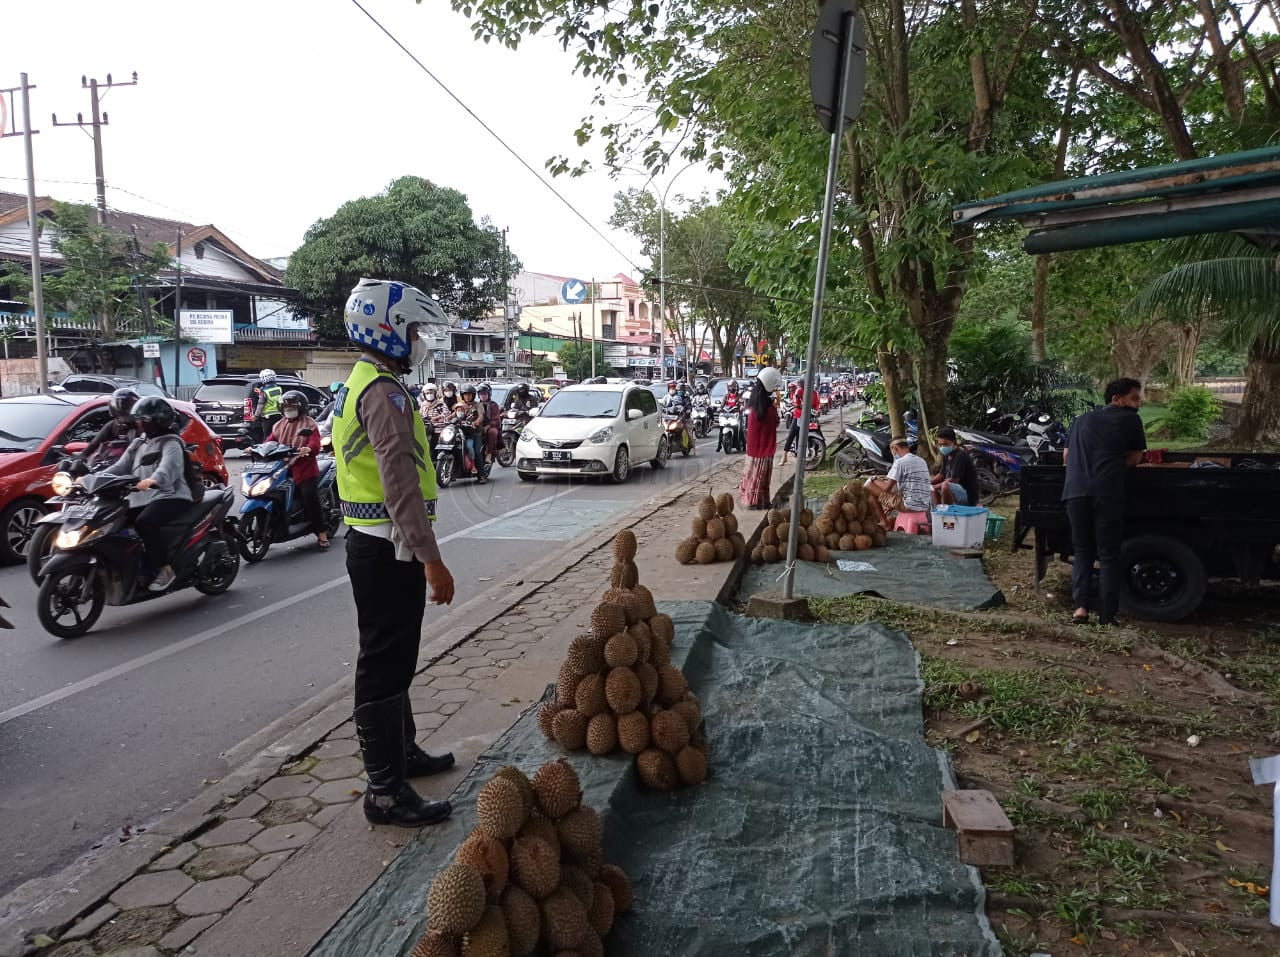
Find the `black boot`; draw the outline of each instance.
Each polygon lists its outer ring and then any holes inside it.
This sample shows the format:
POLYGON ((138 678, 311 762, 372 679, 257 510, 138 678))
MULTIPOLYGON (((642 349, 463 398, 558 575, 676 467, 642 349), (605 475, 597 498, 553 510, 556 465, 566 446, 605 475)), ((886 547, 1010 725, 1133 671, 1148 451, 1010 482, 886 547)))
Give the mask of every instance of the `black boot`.
POLYGON ((365 704, 355 708, 354 718, 368 781, 363 807, 366 818, 371 824, 393 824, 404 827, 418 827, 442 822, 452 813, 450 802, 433 802, 422 799, 405 780, 404 703, 401 694, 365 704))
POLYGON ((406 759, 405 778, 412 778, 429 776, 441 773, 453 767, 456 759, 451 752, 438 756, 431 755, 423 750, 416 742, 416 726, 414 721, 408 691, 402 693, 404 721, 404 743, 406 759))

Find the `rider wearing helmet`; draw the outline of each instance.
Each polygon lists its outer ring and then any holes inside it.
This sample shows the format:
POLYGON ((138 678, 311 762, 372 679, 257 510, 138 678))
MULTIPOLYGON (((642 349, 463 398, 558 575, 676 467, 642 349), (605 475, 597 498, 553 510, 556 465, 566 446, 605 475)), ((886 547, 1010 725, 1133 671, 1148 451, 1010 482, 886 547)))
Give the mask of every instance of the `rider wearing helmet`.
POLYGON ((484 415, 483 433, 485 438, 485 450, 491 462, 495 460, 501 444, 501 429, 502 413, 497 403, 492 400, 492 392, 491 387, 487 382, 481 384, 477 391, 477 403, 484 415))
POLYGON ((447 382, 443 385, 442 394, 442 399, 447 410, 451 412, 458 399, 457 385, 452 382, 447 382))
POLYGON ((344 318, 348 337, 362 352, 345 384, 335 416, 333 438, 339 492, 346 525, 346 565, 356 606, 360 642, 355 671, 355 722, 368 781, 363 810, 369 822, 413 827, 437 823, 450 816, 451 804, 422 800, 406 778, 442 772, 454 764, 453 755, 431 756, 419 748, 407 691, 416 670, 426 601, 449 605, 454 595, 454 581, 441 556, 432 526, 435 515, 436 483, 424 424, 400 378, 428 357, 428 333, 447 328, 448 320, 438 303, 412 287, 395 281, 361 279, 347 301, 344 318))
POLYGON ((528 383, 520 382, 508 394, 504 406, 505 410, 510 410, 520 413, 527 413, 537 405, 537 396, 531 389, 528 383))
POLYGON ((260 370, 258 381, 253 390, 254 401, 253 418, 261 427, 263 436, 269 433, 281 416, 280 402, 284 389, 277 384, 276 373, 271 369, 260 370))
POLYGON ((482 484, 486 481, 483 471, 478 437, 483 434, 485 423, 485 409, 476 401, 477 389, 470 383, 464 383, 457 400, 451 410, 451 414, 462 425, 465 437, 465 447, 468 455, 477 471, 477 484, 482 484))
POLYGON ((289 474, 300 497, 305 514, 322 550, 329 549, 327 522, 321 506, 318 484, 320 470, 315 457, 321 449, 320 426, 310 415, 306 396, 301 391, 291 390, 283 394, 280 401, 282 417, 264 441, 275 441, 298 449, 298 454, 289 462, 289 474), (310 430, 306 436, 301 433, 310 430))
POLYGON ((159 592, 166 590, 174 581, 175 575, 170 564, 172 543, 164 527, 182 516, 193 501, 186 479, 183 439, 178 434, 178 416, 167 400, 157 395, 139 398, 132 406, 131 413, 142 435, 132 442, 117 462, 105 470, 103 474, 134 476, 137 489, 129 494, 130 515, 134 527, 144 546, 144 572, 152 578, 148 590, 159 592))
POLYGON ((125 446, 140 434, 131 410, 140 397, 133 388, 124 387, 114 390, 108 403, 111 418, 88 444, 81 454, 84 461, 92 464, 99 458, 117 458, 122 454, 125 446))

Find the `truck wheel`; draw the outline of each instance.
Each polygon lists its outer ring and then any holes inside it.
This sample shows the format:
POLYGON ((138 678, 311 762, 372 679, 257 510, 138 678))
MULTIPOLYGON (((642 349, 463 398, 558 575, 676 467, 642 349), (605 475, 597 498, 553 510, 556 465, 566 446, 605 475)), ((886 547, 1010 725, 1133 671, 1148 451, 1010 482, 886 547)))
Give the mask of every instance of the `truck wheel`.
POLYGON ((1204 598, 1207 582, 1207 573, 1201 560, 1191 548, 1181 541, 1167 536, 1150 535, 1131 538, 1123 543, 1121 552, 1122 572, 1120 607, 1124 614, 1141 619, 1166 622, 1181 620, 1194 612, 1204 598))

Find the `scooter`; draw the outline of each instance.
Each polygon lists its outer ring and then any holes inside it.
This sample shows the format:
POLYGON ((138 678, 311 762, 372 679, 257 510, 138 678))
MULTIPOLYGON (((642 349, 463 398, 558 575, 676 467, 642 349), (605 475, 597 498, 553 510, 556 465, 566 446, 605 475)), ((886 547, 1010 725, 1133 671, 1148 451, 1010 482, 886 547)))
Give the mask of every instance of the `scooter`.
MULTIPOLYGON (((289 462, 298 452, 292 447, 275 441, 252 446, 249 450, 251 463, 243 474, 241 491, 245 498, 239 524, 239 552, 247 562, 255 563, 265 558, 271 545, 288 541, 314 533, 289 472, 289 462)), ((316 458, 320 471, 317 489, 329 536, 334 536, 343 521, 336 490, 336 463, 332 456, 321 454, 316 458)), ((305 437, 310 431, 304 429, 300 434, 305 437)))
MULTIPOLYGON (((809 424, 809 433, 807 439, 807 452, 805 462, 805 472, 813 471, 819 468, 825 459, 827 450, 827 442, 815 413, 809 424)), ((797 451, 793 444, 789 443, 784 450, 788 453, 793 454, 797 451)))
POLYGON ((694 432, 700 438, 704 438, 710 434, 712 420, 710 407, 711 401, 708 396, 699 395, 693 399, 692 420, 694 432))
MULTIPOLYGON (((488 479, 492 465, 485 457, 481 448, 480 462, 476 463, 466 449, 466 440, 469 430, 455 419, 441 427, 436 443, 435 462, 437 485, 441 488, 448 488, 456 479, 481 478, 488 479)), ((483 442, 483 436, 477 436, 477 444, 483 442)))
POLYGON ((51 510, 38 520, 27 548, 27 562, 29 574, 35 584, 39 585, 42 581, 41 567, 52 551, 54 539, 64 523, 63 509, 72 500, 68 493, 72 490, 75 479, 93 473, 101 472, 119 459, 130 443, 127 438, 113 441, 102 447, 92 461, 87 461, 79 456, 80 445, 73 442, 68 450, 73 453, 59 463, 58 468, 50 483, 55 495, 45 501, 45 506, 51 510))
POLYGON ((512 410, 504 414, 501 425, 501 443, 497 455, 497 463, 504 468, 508 468, 514 463, 519 436, 532 417, 526 412, 519 412, 512 410))
POLYGON ((718 419, 718 424, 720 431, 719 449, 726 454, 746 451, 746 433, 742 410, 739 406, 729 407, 721 407, 718 419))
POLYGON ((690 431, 685 425, 684 415, 672 413, 663 413, 663 427, 668 439, 669 448, 678 450, 685 458, 691 453, 695 441, 690 431))
POLYGON ((211 489, 167 528, 180 544, 171 563, 177 578, 165 592, 151 592, 142 576, 144 552, 142 542, 130 526, 127 496, 135 487, 135 477, 91 473, 67 494, 74 503, 64 506, 62 528, 55 539, 53 551, 40 570, 44 578, 37 597, 37 618, 46 631, 62 639, 81 637, 95 625, 105 605, 133 605, 192 586, 205 595, 223 594, 234 582, 240 567, 234 519, 228 517, 235 493, 229 488, 211 489))

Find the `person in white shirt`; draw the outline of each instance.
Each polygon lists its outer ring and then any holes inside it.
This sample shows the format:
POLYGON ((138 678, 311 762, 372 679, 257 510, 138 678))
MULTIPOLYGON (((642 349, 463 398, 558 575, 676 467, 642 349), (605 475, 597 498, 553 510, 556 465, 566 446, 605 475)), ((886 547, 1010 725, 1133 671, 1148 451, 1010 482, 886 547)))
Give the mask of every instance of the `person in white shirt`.
POLYGON ((903 437, 896 437, 891 440, 890 451, 894 458, 894 463, 885 477, 875 479, 867 484, 872 494, 872 501, 877 503, 878 519, 886 530, 890 530, 892 514, 897 511, 928 512, 932 505, 932 488, 929 469, 924 460, 910 451, 909 441, 903 437))

